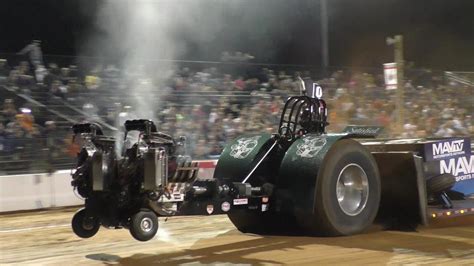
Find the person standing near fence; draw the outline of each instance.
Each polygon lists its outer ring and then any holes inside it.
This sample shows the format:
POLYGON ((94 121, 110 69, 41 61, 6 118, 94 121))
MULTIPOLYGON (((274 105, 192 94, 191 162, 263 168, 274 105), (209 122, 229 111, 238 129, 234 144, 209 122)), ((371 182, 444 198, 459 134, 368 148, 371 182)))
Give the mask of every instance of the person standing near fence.
POLYGON ((22 55, 28 55, 31 63, 35 70, 39 65, 43 65, 43 56, 41 48, 41 41, 37 40, 33 40, 31 43, 26 46, 17 54, 22 55))

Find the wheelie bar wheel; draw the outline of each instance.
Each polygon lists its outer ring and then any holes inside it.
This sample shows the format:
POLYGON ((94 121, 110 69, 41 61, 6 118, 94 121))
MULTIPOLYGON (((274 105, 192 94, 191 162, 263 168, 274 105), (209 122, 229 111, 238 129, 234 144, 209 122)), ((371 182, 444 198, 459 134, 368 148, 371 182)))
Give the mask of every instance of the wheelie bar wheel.
POLYGON ((428 193, 434 194, 438 194, 444 191, 446 191, 452 188, 456 182, 456 178, 453 175, 449 174, 444 174, 436 176, 435 176, 429 179, 426 184, 428 193))

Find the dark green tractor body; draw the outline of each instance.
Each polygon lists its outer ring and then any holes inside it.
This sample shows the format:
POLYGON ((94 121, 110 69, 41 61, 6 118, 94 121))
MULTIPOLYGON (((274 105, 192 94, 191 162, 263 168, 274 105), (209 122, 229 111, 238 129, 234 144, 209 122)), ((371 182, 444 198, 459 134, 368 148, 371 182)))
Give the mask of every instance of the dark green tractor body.
POLYGON ((342 134, 328 134, 325 129, 328 124, 326 103, 321 99, 320 87, 314 83, 312 96, 306 95, 291 97, 285 103, 277 132, 273 134, 255 132, 239 136, 227 144, 219 158, 212 179, 200 179, 197 175, 199 163, 179 154, 184 149, 185 138, 176 139, 159 131, 151 120, 132 120, 125 123, 126 132, 133 130, 140 132, 138 141, 125 151, 123 158, 118 158, 113 151, 114 143, 120 140, 104 137, 100 129, 90 124, 74 125, 74 133, 83 136, 85 141, 71 185, 85 198, 85 208, 77 213, 73 220, 73 230, 79 237, 92 237, 100 226, 116 228, 129 228, 132 236, 143 242, 153 238, 158 229, 158 216, 226 214, 239 231, 255 233, 287 233, 301 232, 307 235, 335 236, 356 234, 365 231, 376 221, 390 226, 403 224, 414 226, 428 223, 437 217, 470 215, 474 213, 474 200, 468 199, 467 194, 474 193, 474 165, 469 138, 439 139, 384 140, 374 139, 382 129, 376 127, 348 126, 342 134), (453 190, 456 186, 456 176, 467 179, 464 194, 453 190))

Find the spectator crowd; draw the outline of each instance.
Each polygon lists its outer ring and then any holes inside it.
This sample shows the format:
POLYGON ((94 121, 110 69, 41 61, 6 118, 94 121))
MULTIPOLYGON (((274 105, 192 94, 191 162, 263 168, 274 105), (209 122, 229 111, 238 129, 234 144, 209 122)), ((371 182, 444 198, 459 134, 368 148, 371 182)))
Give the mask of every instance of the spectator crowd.
POLYGON ((0 79, 2 104, 0 115, 0 152, 2 161, 10 162, 25 159, 35 150, 50 162, 36 168, 51 170, 51 161, 68 158, 70 163, 78 148, 70 139, 69 127, 73 121, 94 121, 117 128, 127 119, 139 118, 140 102, 152 103, 148 111, 160 130, 175 136, 187 136, 189 154, 196 159, 217 158, 228 140, 246 132, 276 132, 281 109, 287 96, 299 94, 298 76, 318 82, 324 89, 324 96, 329 108, 329 131, 336 132, 341 130, 348 124, 378 125, 385 127, 384 136, 413 138, 434 136, 438 137, 469 136, 474 135, 474 99, 472 86, 448 80, 427 70, 408 70, 405 85, 403 132, 395 130, 396 112, 396 90, 385 90, 381 72, 339 70, 321 79, 316 78, 309 70, 274 67, 256 66, 202 65, 163 67, 152 65, 126 66, 120 69, 113 65, 90 64, 86 66, 67 65, 60 67, 51 61, 47 66, 36 57, 27 61, 21 61, 15 66, 0 58, 0 79), (58 106, 69 106, 69 112, 59 111, 58 106), (71 116, 71 120, 65 120, 64 116, 71 116))

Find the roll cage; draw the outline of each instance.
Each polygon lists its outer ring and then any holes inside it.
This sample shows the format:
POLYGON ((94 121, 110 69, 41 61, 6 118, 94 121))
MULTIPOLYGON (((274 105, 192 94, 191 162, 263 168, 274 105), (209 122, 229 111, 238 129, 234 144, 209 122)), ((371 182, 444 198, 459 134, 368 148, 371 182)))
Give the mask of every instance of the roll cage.
POLYGON ((289 97, 286 102, 283 109, 280 120, 278 133, 288 139, 294 140, 296 136, 311 133, 323 134, 327 125, 330 125, 327 121, 327 106, 324 100, 313 97, 303 95, 301 96, 297 96, 289 97))

